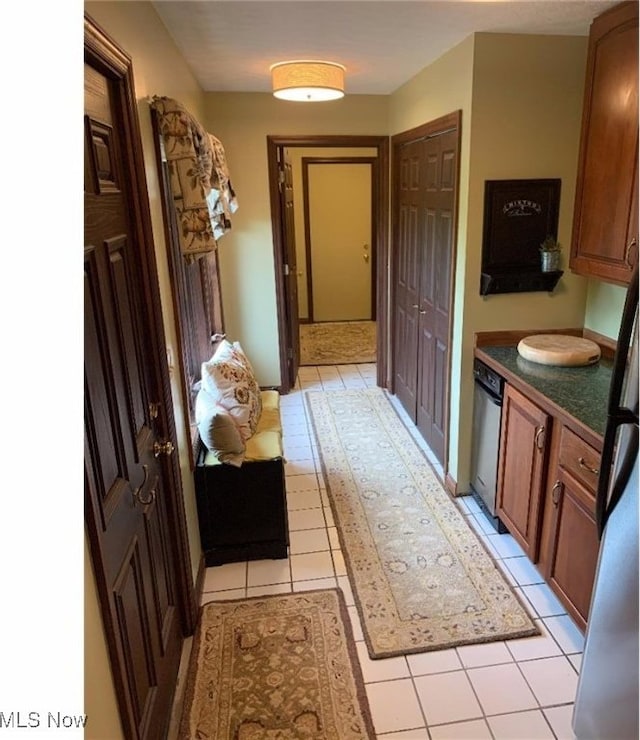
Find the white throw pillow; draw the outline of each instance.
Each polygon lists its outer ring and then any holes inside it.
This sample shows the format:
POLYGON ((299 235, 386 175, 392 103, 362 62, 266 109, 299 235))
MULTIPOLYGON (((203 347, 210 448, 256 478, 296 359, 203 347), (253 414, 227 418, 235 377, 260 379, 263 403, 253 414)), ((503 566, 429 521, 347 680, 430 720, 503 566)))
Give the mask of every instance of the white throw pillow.
POLYGON ((196 421, 200 437, 205 446, 215 454, 220 461, 239 467, 241 466, 245 456, 245 443, 233 418, 225 408, 218 404, 215 398, 205 390, 201 388, 196 398, 195 411, 196 421))
POLYGON ((227 341, 223 340, 210 360, 202 364, 201 370, 202 386, 214 399, 222 407, 233 417, 242 437, 245 441, 254 434, 262 411, 261 394, 250 363, 243 352, 227 341))

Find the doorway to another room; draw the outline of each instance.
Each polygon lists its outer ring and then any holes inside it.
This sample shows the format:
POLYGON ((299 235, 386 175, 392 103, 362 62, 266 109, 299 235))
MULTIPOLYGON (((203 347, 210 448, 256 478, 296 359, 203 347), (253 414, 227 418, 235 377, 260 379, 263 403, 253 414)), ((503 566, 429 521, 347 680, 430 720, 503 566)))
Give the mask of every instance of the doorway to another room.
POLYGON ((268 149, 281 364, 281 392, 288 392, 295 384, 300 366, 376 363, 378 385, 386 387, 389 328, 387 324, 387 270, 377 267, 388 263, 386 224, 388 216, 388 157, 389 141, 387 137, 332 136, 288 137, 269 136, 268 149))
POLYGON ((300 354, 300 366, 374 363, 376 359, 375 212, 374 186, 377 157, 351 156, 325 157, 301 156, 301 198, 297 196, 294 177, 294 204, 296 233, 300 354))

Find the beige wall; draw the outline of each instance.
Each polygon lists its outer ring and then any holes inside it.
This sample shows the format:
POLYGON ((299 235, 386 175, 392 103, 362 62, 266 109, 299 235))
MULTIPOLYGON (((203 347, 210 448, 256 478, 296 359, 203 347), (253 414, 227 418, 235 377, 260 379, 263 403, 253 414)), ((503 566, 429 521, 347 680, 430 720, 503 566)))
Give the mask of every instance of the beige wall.
POLYGON ((567 263, 570 240, 580 131, 587 42, 585 37, 490 34, 480 33, 475 38, 473 93, 467 224, 466 270, 464 283, 458 286, 456 298, 465 300, 461 331, 456 331, 456 342, 461 348, 459 398, 452 398, 452 426, 457 433, 452 450, 451 466, 462 490, 468 490, 471 434, 473 336, 476 331, 529 328, 534 329, 581 327, 584 319, 587 281, 569 272, 567 263), (497 295, 481 297, 478 290, 480 272, 485 179, 561 178, 561 190, 558 239, 564 247, 564 275, 553 293, 540 292, 497 295))
POLYGON ((271 94, 227 93, 208 93, 206 97, 206 125, 224 144, 232 181, 238 197, 239 209, 234 216, 232 230, 220 240, 219 249, 226 332, 232 339, 240 341, 250 357, 261 385, 279 385, 280 377, 272 228, 268 184, 266 136, 271 135, 385 135, 388 130, 387 116, 388 96, 348 96, 339 101, 320 103, 314 106, 277 100, 271 94))
POLYGON ((619 331, 626 293, 626 288, 591 279, 588 283, 588 288, 584 326, 589 329, 612 339, 616 339, 619 331))
MULTIPOLYGON (((132 57, 134 78, 150 206, 167 347, 171 349, 174 358, 179 356, 171 293, 156 162, 147 97, 158 94, 177 98, 196 116, 201 117, 203 96, 199 86, 150 3, 144 2, 85 2, 85 10, 132 57)), ((106 647, 100 644, 102 624, 98 624, 99 610, 94 589, 86 588, 85 593, 85 636, 93 658, 85 664, 86 707, 96 712, 89 720, 86 738, 118 738, 114 730, 119 724, 111 694, 106 647)), ((188 527, 192 570, 195 579, 201 551, 192 475, 187 455, 188 437, 181 405, 181 387, 178 369, 171 372, 171 389, 173 398, 186 514, 188 527)))
POLYGON ((449 471, 457 481, 459 475, 457 450, 459 438, 460 410, 460 387, 463 382, 461 373, 463 365, 461 357, 462 350, 463 318, 468 251, 476 246, 468 247, 467 223, 471 134, 474 123, 472 112, 472 88, 475 39, 471 36, 423 70, 391 96, 390 120, 392 134, 398 134, 458 110, 462 110, 458 225, 456 249, 457 255, 454 273, 454 286, 453 335, 451 346, 450 434, 449 451, 449 471))
POLYGON ((554 328, 583 325, 587 281, 566 271, 555 293, 525 293, 480 297, 479 292, 485 179, 561 177, 562 183, 559 230, 559 241, 568 246, 570 239, 586 55, 586 37, 552 37, 481 33, 470 37, 419 74, 392 96, 390 115, 392 133, 413 127, 459 108, 462 112, 462 146, 460 168, 460 202, 455 279, 455 305, 453 323, 449 469, 460 491, 468 491, 471 438, 473 336, 476 331, 516 328, 554 328))

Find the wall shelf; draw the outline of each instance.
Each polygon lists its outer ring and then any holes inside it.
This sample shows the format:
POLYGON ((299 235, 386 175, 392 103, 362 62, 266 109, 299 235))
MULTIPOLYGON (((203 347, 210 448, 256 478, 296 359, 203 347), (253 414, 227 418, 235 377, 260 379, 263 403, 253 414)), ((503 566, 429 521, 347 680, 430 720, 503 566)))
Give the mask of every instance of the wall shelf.
POLYGON ((552 292, 563 274, 562 270, 549 272, 529 271, 481 273, 480 290, 480 295, 521 292, 552 292))

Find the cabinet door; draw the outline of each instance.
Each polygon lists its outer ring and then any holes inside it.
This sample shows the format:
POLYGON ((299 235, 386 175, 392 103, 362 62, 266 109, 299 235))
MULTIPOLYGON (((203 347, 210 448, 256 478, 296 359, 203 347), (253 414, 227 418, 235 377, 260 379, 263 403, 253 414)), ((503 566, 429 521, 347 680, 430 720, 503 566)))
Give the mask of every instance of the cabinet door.
POLYGON ((594 515, 595 499, 587 489, 563 470, 559 468, 557 478, 553 487, 551 499, 554 510, 552 525, 551 552, 548 568, 547 580, 576 622, 584 630, 586 626, 597 563, 599 544, 594 515))
POLYGON ((638 2, 626 2, 594 19, 590 32, 579 163, 575 204, 570 267, 575 272, 621 284, 629 282, 638 251, 637 197, 638 113, 638 2))
POLYGON ((497 514, 533 562, 537 561, 542 496, 551 418, 527 398, 507 383, 504 398, 501 427, 501 440, 498 475, 497 514))

